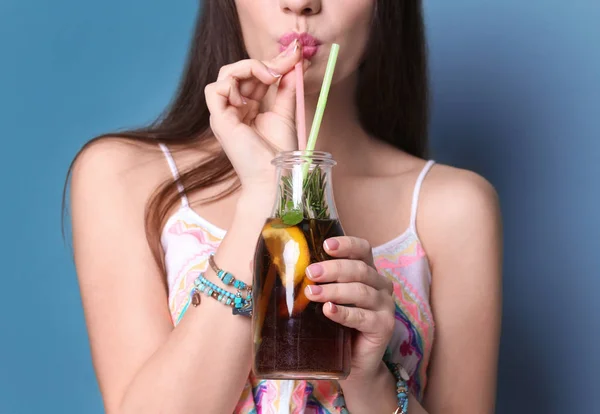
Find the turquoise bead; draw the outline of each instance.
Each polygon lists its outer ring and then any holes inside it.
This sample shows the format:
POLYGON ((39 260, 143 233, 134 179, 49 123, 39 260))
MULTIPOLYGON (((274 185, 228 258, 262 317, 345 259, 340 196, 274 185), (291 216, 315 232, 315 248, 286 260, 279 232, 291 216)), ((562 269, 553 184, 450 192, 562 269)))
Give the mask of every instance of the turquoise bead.
POLYGON ((208 280, 202 273, 194 280, 194 286, 189 294, 191 298, 197 293, 201 292, 208 296, 212 297, 222 303, 233 307, 233 314, 237 315, 252 316, 252 297, 251 290, 248 290, 247 295, 243 296, 240 290, 248 289, 247 285, 241 281, 237 281, 234 276, 224 271, 216 272, 222 282, 228 285, 233 285, 238 288, 238 293, 233 293, 208 280))

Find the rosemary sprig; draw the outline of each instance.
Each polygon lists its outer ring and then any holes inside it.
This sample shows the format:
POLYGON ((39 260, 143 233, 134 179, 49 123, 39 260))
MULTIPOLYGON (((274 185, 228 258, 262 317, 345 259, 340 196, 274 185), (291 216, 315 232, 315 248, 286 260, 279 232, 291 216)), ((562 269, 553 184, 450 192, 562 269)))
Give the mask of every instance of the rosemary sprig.
POLYGON ((302 202, 301 206, 295 206, 293 200, 294 189, 292 176, 288 176, 282 177, 280 192, 281 197, 279 214, 284 224, 290 226, 295 225, 301 222, 303 218, 312 219, 325 219, 329 218, 329 213, 325 194, 326 176, 318 165, 307 176, 303 181, 302 190, 302 202))

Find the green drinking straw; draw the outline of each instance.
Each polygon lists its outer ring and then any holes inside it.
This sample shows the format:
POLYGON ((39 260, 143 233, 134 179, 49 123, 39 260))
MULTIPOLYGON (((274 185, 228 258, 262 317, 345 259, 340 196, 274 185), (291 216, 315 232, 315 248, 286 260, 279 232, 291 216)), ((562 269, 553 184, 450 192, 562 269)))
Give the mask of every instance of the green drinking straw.
POLYGON ((339 45, 334 43, 332 45, 324 78, 319 98, 308 141, 306 149, 308 151, 313 151, 315 147, 324 113, 333 77, 339 51, 339 45))
MULTIPOLYGON (((325 109, 333 77, 339 51, 339 45, 334 43, 332 45, 320 94, 306 148, 306 151, 314 151, 325 109)), ((309 164, 304 165, 304 178, 306 178, 308 172, 309 164)))

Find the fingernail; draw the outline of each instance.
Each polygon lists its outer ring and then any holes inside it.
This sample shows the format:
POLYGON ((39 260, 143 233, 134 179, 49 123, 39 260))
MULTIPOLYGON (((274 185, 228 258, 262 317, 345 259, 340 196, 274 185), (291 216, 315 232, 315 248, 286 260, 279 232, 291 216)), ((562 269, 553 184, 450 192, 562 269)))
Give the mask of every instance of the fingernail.
POLYGON ((330 302, 329 303, 329 308, 330 312, 334 314, 338 312, 338 308, 334 303, 330 302))
POLYGON ((319 295, 322 291, 322 287, 317 285, 311 285, 307 286, 307 288, 309 290, 309 294, 314 296, 319 295))
POLYGON ((247 105, 247 101, 242 95, 241 100, 242 98, 242 103, 245 105, 247 105))
POLYGON ((325 248, 331 251, 337 250, 338 249, 340 244, 339 241, 338 241, 334 239, 329 239, 324 242, 325 246, 325 248))
POLYGON ((267 68, 267 69, 269 73, 270 74, 274 77, 276 78, 280 78, 282 75, 279 73, 268 67, 267 68))
POLYGON ((299 44, 298 39, 295 39, 287 48, 285 51, 283 56, 285 57, 289 56, 293 54, 298 50, 299 44))
POLYGON ((322 266, 318 264, 311 264, 306 270, 307 276, 311 279, 313 280, 318 278, 322 275, 324 270, 322 266))

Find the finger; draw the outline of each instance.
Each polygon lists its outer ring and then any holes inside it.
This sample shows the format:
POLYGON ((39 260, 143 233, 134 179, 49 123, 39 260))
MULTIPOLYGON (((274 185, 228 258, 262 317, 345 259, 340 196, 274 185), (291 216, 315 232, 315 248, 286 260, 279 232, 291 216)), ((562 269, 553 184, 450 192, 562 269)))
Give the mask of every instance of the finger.
POLYGON ((282 77, 293 69, 295 64, 300 61, 302 54, 301 48, 297 42, 293 42, 286 50, 272 60, 265 62, 253 59, 247 59, 222 67, 219 73, 217 81, 221 81, 229 77, 236 77, 239 81, 239 86, 241 95, 256 100, 261 100, 265 95, 269 87, 279 81, 282 77))
POLYGON ((238 86, 238 79, 230 77, 217 83, 215 93, 219 95, 223 98, 227 100, 227 103, 237 108, 243 107, 247 102, 241 95, 238 86))
POLYGON ((278 72, 269 67, 264 63, 258 60, 252 59, 245 59, 230 65, 222 67, 217 78, 217 82, 225 79, 229 77, 235 77, 241 81, 253 81, 257 80, 265 84, 270 85, 274 84, 283 76, 278 72))
POLYGON ((263 83, 256 79, 251 79, 243 80, 236 77, 238 80, 238 87, 241 95, 245 97, 250 97, 256 88, 258 84, 263 85, 261 84, 263 83))
POLYGON ((336 282, 340 283, 359 282, 367 285, 379 290, 386 290, 391 292, 392 287, 390 281, 382 275, 378 274, 376 270, 361 260, 336 259, 313 264, 307 267, 306 272, 308 278, 318 283, 327 283, 336 282))
POLYGON ((254 100, 248 100, 248 102, 246 106, 246 112, 242 122, 247 125, 250 125, 254 119, 255 119, 259 112, 260 108, 260 103, 254 100))
POLYGON ((366 334, 379 334, 382 328, 379 322, 380 317, 379 313, 371 310, 367 310, 359 307, 353 308, 345 306, 341 306, 330 302, 323 306, 323 312, 329 319, 342 325, 359 331, 366 334))
POLYGON ((292 71, 297 63, 302 59, 302 48, 296 39, 295 41, 290 44, 286 50, 281 53, 273 59, 265 62, 265 65, 269 67, 271 70, 284 76, 292 71))
POLYGON ((229 96, 229 103, 233 106, 237 108, 242 108, 247 104, 247 100, 243 97, 239 89, 239 81, 236 77, 231 77, 226 79, 230 83, 229 96))
POLYGON ((246 91, 249 92, 244 94, 244 95, 253 100, 260 101, 264 98, 268 91, 270 87, 269 85, 266 85, 262 83, 255 83, 251 92, 249 87, 246 91))
MULTIPOLYGON (((298 43, 294 42, 288 46, 286 50, 270 61, 264 62, 254 59, 247 59, 222 67, 219 73, 217 81, 233 76, 240 80, 240 87, 241 93, 245 96, 251 96, 258 85, 257 80, 264 85, 272 85, 277 82, 284 75, 291 71, 295 65, 300 60, 302 52, 298 43)), ((260 99, 261 97, 255 99, 260 99)))
MULTIPOLYGON (((261 100, 266 94, 268 90, 271 85, 260 82, 255 79, 253 80, 246 80, 240 82, 240 91, 243 96, 255 100, 261 100)), ((306 71, 310 67, 311 63, 309 60, 303 60, 303 70, 306 71)), ((295 66, 293 72, 290 72, 295 74, 295 66)), ((287 83, 287 77, 286 80, 287 83)))
POLYGON ((282 77, 276 95, 273 107, 270 110, 288 119, 295 120, 296 102, 296 71, 299 70, 306 71, 310 65, 310 61, 304 61, 302 68, 295 68, 291 71, 282 77))
POLYGON ((361 260, 374 267, 373 255, 370 243, 366 240, 361 238, 346 236, 341 236, 325 240, 324 247, 327 253, 333 257, 346 258, 350 259, 361 260))
POLYGON ((238 88, 236 79, 232 78, 228 78, 211 84, 209 84, 205 89, 205 97, 211 114, 216 115, 226 110, 230 104, 236 107, 242 107, 247 102, 241 95, 238 88))
POLYGON ((382 292, 362 283, 353 282, 351 283, 334 283, 322 285, 310 285, 306 287, 305 294, 311 301, 323 303, 328 302, 332 302, 337 304, 352 305, 366 309, 373 310, 381 310, 385 303, 382 292))

